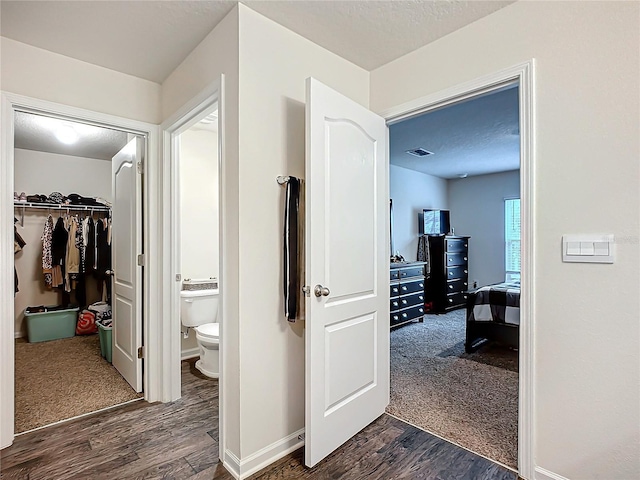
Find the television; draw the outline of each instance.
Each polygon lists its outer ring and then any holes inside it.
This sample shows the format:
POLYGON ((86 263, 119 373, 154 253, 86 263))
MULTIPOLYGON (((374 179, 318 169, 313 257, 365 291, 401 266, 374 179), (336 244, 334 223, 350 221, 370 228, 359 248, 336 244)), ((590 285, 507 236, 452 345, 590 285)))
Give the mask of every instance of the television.
POLYGON ((450 213, 448 210, 432 209, 423 209, 422 213, 419 214, 419 233, 421 234, 438 235, 449 234, 450 230, 450 213))

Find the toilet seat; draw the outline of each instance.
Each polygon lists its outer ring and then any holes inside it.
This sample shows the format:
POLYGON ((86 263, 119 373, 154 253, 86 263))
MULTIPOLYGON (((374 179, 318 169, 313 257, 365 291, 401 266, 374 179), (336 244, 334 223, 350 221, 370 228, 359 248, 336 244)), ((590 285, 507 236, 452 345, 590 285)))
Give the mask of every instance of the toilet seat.
POLYGON ((197 333, 201 336, 211 340, 219 340, 219 323, 208 323, 196 327, 195 329, 197 333))

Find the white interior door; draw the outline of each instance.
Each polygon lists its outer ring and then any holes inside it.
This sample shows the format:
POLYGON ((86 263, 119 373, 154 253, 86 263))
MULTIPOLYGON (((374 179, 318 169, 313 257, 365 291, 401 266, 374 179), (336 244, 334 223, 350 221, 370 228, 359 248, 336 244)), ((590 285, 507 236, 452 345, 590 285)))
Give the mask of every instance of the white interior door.
POLYGON ((137 165, 143 159, 143 138, 136 137, 114 156, 112 162, 112 189, 113 194, 112 221, 112 260, 113 280, 112 297, 113 329, 112 336, 113 346, 112 357, 113 365, 137 392, 142 392, 142 359, 138 359, 138 349, 142 344, 141 268, 138 264, 137 257, 142 251, 141 233, 142 229, 141 181, 137 165))
POLYGON ((310 468, 383 413, 389 401, 389 371, 388 186, 387 129, 384 119, 310 77, 307 81, 306 126, 306 285, 312 288, 306 300, 305 464, 310 468))

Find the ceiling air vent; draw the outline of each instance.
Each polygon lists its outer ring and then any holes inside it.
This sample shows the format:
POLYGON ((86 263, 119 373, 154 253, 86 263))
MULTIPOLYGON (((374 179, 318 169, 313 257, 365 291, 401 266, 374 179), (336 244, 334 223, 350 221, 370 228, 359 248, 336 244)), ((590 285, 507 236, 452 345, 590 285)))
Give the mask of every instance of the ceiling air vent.
POLYGON ((417 148, 415 149, 406 151, 406 153, 417 157, 424 157, 429 155, 433 155, 433 152, 427 151, 426 149, 422 148, 417 148))

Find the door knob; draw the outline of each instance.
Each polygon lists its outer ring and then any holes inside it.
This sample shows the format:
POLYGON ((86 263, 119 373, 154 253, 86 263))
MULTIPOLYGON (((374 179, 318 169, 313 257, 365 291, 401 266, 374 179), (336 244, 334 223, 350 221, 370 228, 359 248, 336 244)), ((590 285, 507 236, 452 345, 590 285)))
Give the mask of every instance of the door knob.
POLYGON ((115 276, 115 272, 112 270, 106 270, 105 274, 107 274, 105 275, 115 276))
POLYGON ((314 293, 316 297, 327 296, 331 293, 328 287, 322 287, 324 286, 317 284, 314 288, 314 293))

